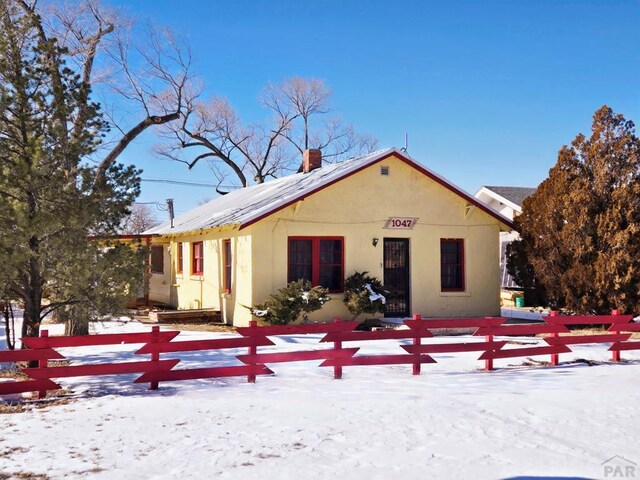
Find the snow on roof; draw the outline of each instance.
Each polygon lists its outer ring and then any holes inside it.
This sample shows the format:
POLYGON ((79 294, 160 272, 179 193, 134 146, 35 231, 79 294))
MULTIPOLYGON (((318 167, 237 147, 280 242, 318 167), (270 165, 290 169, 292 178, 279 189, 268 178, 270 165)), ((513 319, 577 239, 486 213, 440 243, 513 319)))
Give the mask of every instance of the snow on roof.
POLYGON ((231 192, 174 218, 174 229, 168 222, 147 230, 143 234, 153 235, 174 234, 227 226, 245 227, 351 174, 391 155, 397 156, 451 190, 487 212, 505 224, 511 226, 511 221, 437 174, 416 163, 405 153, 393 148, 387 148, 357 158, 353 158, 337 164, 324 166, 308 173, 298 173, 231 192))

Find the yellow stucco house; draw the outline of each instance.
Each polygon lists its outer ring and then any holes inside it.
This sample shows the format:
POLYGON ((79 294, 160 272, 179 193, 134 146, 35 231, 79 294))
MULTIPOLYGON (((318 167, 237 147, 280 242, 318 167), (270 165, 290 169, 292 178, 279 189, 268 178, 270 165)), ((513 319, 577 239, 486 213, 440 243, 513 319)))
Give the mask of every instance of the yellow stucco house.
POLYGON ((385 317, 406 317, 418 312, 426 317, 458 317, 498 315, 500 286, 498 250, 499 232, 513 230, 511 221, 482 202, 410 158, 406 153, 390 148, 338 164, 322 166, 320 150, 305 151, 303 172, 229 193, 175 218, 173 222, 154 227, 143 234, 152 240, 150 298, 182 309, 213 308, 219 310, 227 323, 239 326, 247 325, 253 317, 246 307, 264 301, 270 294, 290 281, 305 278, 330 289, 332 300, 310 318, 318 321, 350 316, 342 301, 343 280, 355 271, 366 271, 382 280, 388 292, 385 317))

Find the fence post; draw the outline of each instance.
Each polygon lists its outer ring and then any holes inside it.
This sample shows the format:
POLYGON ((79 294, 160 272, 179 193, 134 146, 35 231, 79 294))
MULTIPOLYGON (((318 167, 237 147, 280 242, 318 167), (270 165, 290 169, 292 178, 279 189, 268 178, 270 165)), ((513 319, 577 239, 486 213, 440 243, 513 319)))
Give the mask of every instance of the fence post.
MULTIPOLYGON (((494 367, 493 366, 493 358, 488 358, 486 359, 485 360, 485 371, 492 371, 494 367)), ((493 334, 489 334, 491 335, 485 335, 485 342, 493 342, 494 338, 493 334)), ((495 351, 492 349, 487 349, 486 351, 487 353, 495 351)))
MULTIPOLYGON (((334 365, 334 379, 342 379, 342 377, 343 369, 341 365, 334 365)), ((334 350, 341 350, 342 348, 342 341, 338 340, 333 342, 334 344, 334 350)), ((338 318, 334 318, 334 323, 340 323, 342 319, 338 318)), ((342 358, 335 357, 335 362, 340 362, 342 358)), ((336 332, 337 335, 340 332, 336 332)))
MULTIPOLYGON (((48 359, 43 359, 38 361, 38 368, 47 368, 48 366, 48 359)), ((42 390, 38 392, 38 399, 42 399, 46 397, 46 390, 42 390)), ((40 333, 40 337, 47 337, 50 335, 49 334, 48 330, 41 330, 40 333)))
MULTIPOLYGON (((152 339, 152 343, 157 343, 157 334, 160 330, 160 326, 152 326, 152 339)), ((157 390, 159 386, 159 382, 157 381, 151 381, 150 384, 149 389, 152 390, 157 390)), ((159 352, 155 351, 151 353, 151 361, 159 361, 159 352)))
MULTIPOLYGON (((612 352, 612 361, 615 362, 620 362, 621 360, 621 352, 620 350, 616 350, 612 352)), ((616 316, 620 315, 620 311, 618 309, 614 309, 610 312, 612 316, 616 316)), ((617 323, 615 319, 613 319, 612 324, 613 324, 617 323)), ((620 333, 620 331, 616 329, 616 333, 620 333)))
MULTIPOLYGON (((559 354, 555 353, 557 354, 551 354, 551 365, 553 366, 557 366, 559 362, 559 354)), ((559 311, 550 311, 550 316, 554 317, 558 316, 559 311)), ((551 333, 551 337, 559 337, 559 333, 555 332, 551 333)))
MULTIPOLYGON (((421 353, 417 352, 413 354, 415 355, 417 361, 413 362, 412 375, 420 375, 421 371, 421 364, 419 361, 421 353)), ((413 346, 417 346, 421 345, 420 329, 416 328, 414 331, 413 346)), ((413 314, 413 320, 419 322, 422 320, 420 314, 413 314)))
MULTIPOLYGON (((257 353, 257 346, 253 345, 248 347, 248 354, 251 355, 256 355, 257 353)), ((248 375, 247 379, 248 383, 255 383, 256 381, 256 373, 252 373, 248 375)), ((249 323, 249 327, 254 328, 258 327, 257 326, 257 321, 252 319, 249 323)), ((253 366, 257 364, 253 361, 249 364, 253 366)), ((255 338, 256 336, 251 334, 250 338, 255 338)))

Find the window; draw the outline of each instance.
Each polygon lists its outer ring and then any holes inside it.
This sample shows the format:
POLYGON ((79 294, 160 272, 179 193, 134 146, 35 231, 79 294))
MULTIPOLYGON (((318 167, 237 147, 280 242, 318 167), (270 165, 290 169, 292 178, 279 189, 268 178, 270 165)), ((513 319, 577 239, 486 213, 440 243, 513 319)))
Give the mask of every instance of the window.
POLYGON ((163 258, 164 250, 163 246, 151 246, 151 273, 162 274, 163 272, 163 258))
POLYGON ((192 245, 192 268, 191 273, 194 275, 203 275, 203 261, 204 255, 203 246, 203 242, 193 242, 192 245))
POLYGON ((228 239, 223 241, 223 263, 224 267, 223 278, 223 286, 225 293, 231 293, 232 267, 232 261, 231 240, 228 239))
POLYGON ((303 279, 310 280, 314 286, 319 285, 328 288, 330 292, 343 292, 344 271, 343 238, 339 237, 290 237, 288 248, 288 282, 303 279))
POLYGON ((441 239, 441 290, 444 292, 461 291, 465 291, 464 270, 464 239, 441 239))
POLYGON ((182 274, 183 272, 183 244, 184 243, 180 242, 177 245, 177 268, 176 270, 178 274, 182 274))

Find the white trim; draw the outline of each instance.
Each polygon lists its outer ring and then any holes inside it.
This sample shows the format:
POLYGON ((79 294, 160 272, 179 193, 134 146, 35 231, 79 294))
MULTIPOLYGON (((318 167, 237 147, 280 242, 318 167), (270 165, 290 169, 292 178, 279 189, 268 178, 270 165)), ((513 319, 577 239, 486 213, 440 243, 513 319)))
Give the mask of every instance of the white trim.
POLYGON ((476 193, 474 197, 479 199, 479 195, 484 193, 485 194, 502 203, 511 208, 518 213, 522 213, 522 208, 518 205, 509 200, 486 187, 482 186, 476 193))

